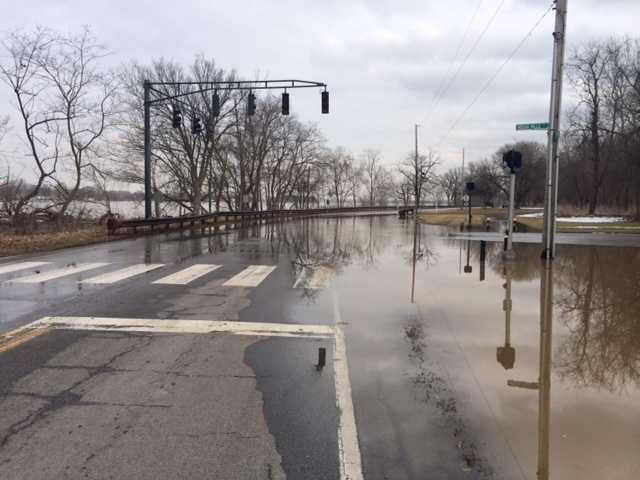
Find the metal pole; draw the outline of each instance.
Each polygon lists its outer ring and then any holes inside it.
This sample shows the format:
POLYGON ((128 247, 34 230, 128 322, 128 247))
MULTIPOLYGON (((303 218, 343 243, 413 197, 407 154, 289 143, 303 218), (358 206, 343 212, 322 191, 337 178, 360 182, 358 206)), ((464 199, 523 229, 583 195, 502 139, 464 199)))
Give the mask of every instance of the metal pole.
POLYGON ((550 445, 549 441, 550 425, 550 388, 552 340, 553 298, 553 263, 550 258, 543 260, 543 271, 541 277, 541 303, 540 307, 541 313, 540 336, 539 391, 538 445, 538 455, 537 478, 541 480, 548 480, 550 475, 549 460, 550 445))
POLYGON ((516 174, 512 171, 510 175, 510 195, 509 200, 508 223, 508 230, 507 249, 506 253, 508 257, 513 255, 513 230, 514 214, 515 192, 515 186, 516 174))
POLYGON ((558 183, 558 148, 562 91, 563 70, 567 9, 568 0, 555 0, 556 16, 554 32, 553 63, 550 102, 547 160, 545 198, 543 242, 543 258, 553 259, 555 254, 555 237, 558 183))
POLYGON ((144 174, 145 196, 145 219, 150 219, 152 216, 152 192, 151 169, 151 155, 150 132, 150 82, 146 79, 144 82, 144 174))

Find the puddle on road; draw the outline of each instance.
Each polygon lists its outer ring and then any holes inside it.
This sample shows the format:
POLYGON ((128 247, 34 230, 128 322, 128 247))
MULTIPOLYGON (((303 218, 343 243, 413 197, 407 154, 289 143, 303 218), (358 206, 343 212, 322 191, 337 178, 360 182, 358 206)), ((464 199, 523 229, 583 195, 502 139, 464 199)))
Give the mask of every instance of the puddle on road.
MULTIPOLYGON (((415 306, 411 305, 413 225, 390 217, 361 219, 319 219, 266 228, 266 243, 274 255, 290 255, 293 280, 303 266, 334 272, 328 286, 337 290, 346 330, 352 385, 366 478, 422 478, 429 473, 448 478, 597 479, 640 479, 640 272, 640 248, 560 246, 553 268, 544 269, 538 245, 517 246, 515 262, 504 264, 499 244, 447 240, 444 228, 421 226, 415 272, 415 306)), ((325 290, 300 292, 299 303, 290 309, 297 322, 331 311, 331 297, 325 290)))

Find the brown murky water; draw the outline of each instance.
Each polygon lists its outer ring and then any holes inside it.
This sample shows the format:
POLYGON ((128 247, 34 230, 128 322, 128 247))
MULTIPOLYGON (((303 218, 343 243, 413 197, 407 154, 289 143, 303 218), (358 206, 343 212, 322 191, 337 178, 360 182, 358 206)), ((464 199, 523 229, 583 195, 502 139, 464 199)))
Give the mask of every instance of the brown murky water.
POLYGON ((515 262, 503 262, 500 245, 448 240, 446 228, 422 226, 418 243, 415 276, 415 307, 410 302, 412 267, 412 224, 389 217, 362 219, 327 219, 290 224, 277 232, 277 244, 291 249, 294 273, 305 265, 335 272, 328 289, 302 291, 303 303, 291 311, 296 321, 314 321, 330 310, 331 290, 337 291, 346 332, 354 399, 366 478, 470 478, 622 480, 640 478, 640 248, 560 246, 553 266, 546 268, 540 259, 539 245, 517 245, 515 262))

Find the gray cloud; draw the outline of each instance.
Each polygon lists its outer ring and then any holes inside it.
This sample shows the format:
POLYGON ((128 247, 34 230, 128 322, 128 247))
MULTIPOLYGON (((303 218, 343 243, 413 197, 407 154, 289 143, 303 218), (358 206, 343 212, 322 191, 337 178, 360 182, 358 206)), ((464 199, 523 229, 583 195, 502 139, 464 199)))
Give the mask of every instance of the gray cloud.
MULTIPOLYGON (((218 0, 165 1, 29 1, 3 8, 0 31, 44 25, 64 31, 75 31, 88 24, 113 53, 109 60, 114 65, 132 58, 144 63, 159 55, 188 63, 197 52, 213 57, 222 67, 235 69, 243 76, 294 77, 328 82, 332 96, 332 115, 320 117, 318 92, 294 92, 291 106, 303 119, 319 124, 331 144, 342 145, 355 151, 367 147, 381 148, 388 163, 395 162, 411 149, 413 123, 421 122, 421 148, 436 144, 532 25, 548 7, 551 1, 529 0, 507 0, 499 15, 435 111, 429 113, 435 92, 447 72, 468 21, 477 5, 477 0, 424 1, 360 0, 295 1, 289 0, 223 2, 218 0)), ((544 120, 547 116, 553 17, 551 12, 513 60, 440 147, 447 167, 458 161, 460 149, 465 146, 471 159, 488 155, 502 143, 515 140, 515 122, 544 120)), ((569 1, 568 48, 592 38, 635 34, 640 5, 637 0, 598 1, 594 0, 569 1)), ((485 0, 461 52, 461 59, 493 13, 500 0, 485 0)), ((0 97, 3 101, 11 98, 2 86, 0 97)))

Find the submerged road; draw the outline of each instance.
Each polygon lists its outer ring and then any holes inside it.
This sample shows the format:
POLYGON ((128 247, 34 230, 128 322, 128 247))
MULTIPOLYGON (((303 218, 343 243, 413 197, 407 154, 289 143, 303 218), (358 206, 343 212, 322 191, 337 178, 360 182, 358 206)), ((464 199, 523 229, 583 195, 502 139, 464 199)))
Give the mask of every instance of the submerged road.
MULTIPOLYGON (((162 235, 0 260, 0 479, 112 478, 169 479, 462 479, 535 478, 541 462, 549 459, 559 478, 634 478, 640 469, 635 453, 640 444, 640 429, 624 419, 637 417, 640 394, 627 375, 609 374, 605 365, 590 378, 571 348, 577 321, 584 318, 585 297, 571 293, 590 291, 595 303, 604 287, 610 305, 622 305, 613 318, 628 325, 640 298, 622 279, 640 264, 639 250, 561 246, 556 274, 557 308, 552 338, 559 356, 551 383, 551 414, 539 404, 533 381, 540 376, 538 350, 541 344, 539 254, 537 246, 518 245, 515 265, 503 266, 498 245, 450 239, 443 227, 422 227, 416 255, 416 304, 409 303, 412 267, 412 222, 389 217, 323 218, 250 228, 223 234, 208 232, 162 235), (604 378, 626 389, 623 397, 597 383, 604 378), (514 348, 515 369, 503 352, 496 357, 496 346, 514 348), (552 423, 551 434, 538 431, 538 415, 552 423), (509 305, 510 335, 505 339, 505 305, 509 305), (325 365, 319 365, 321 348, 326 356, 325 365), (579 383, 585 395, 575 394, 579 383)), ((608 351, 618 349, 618 339, 598 339, 608 351)), ((620 355, 636 351, 627 344, 620 355)))

